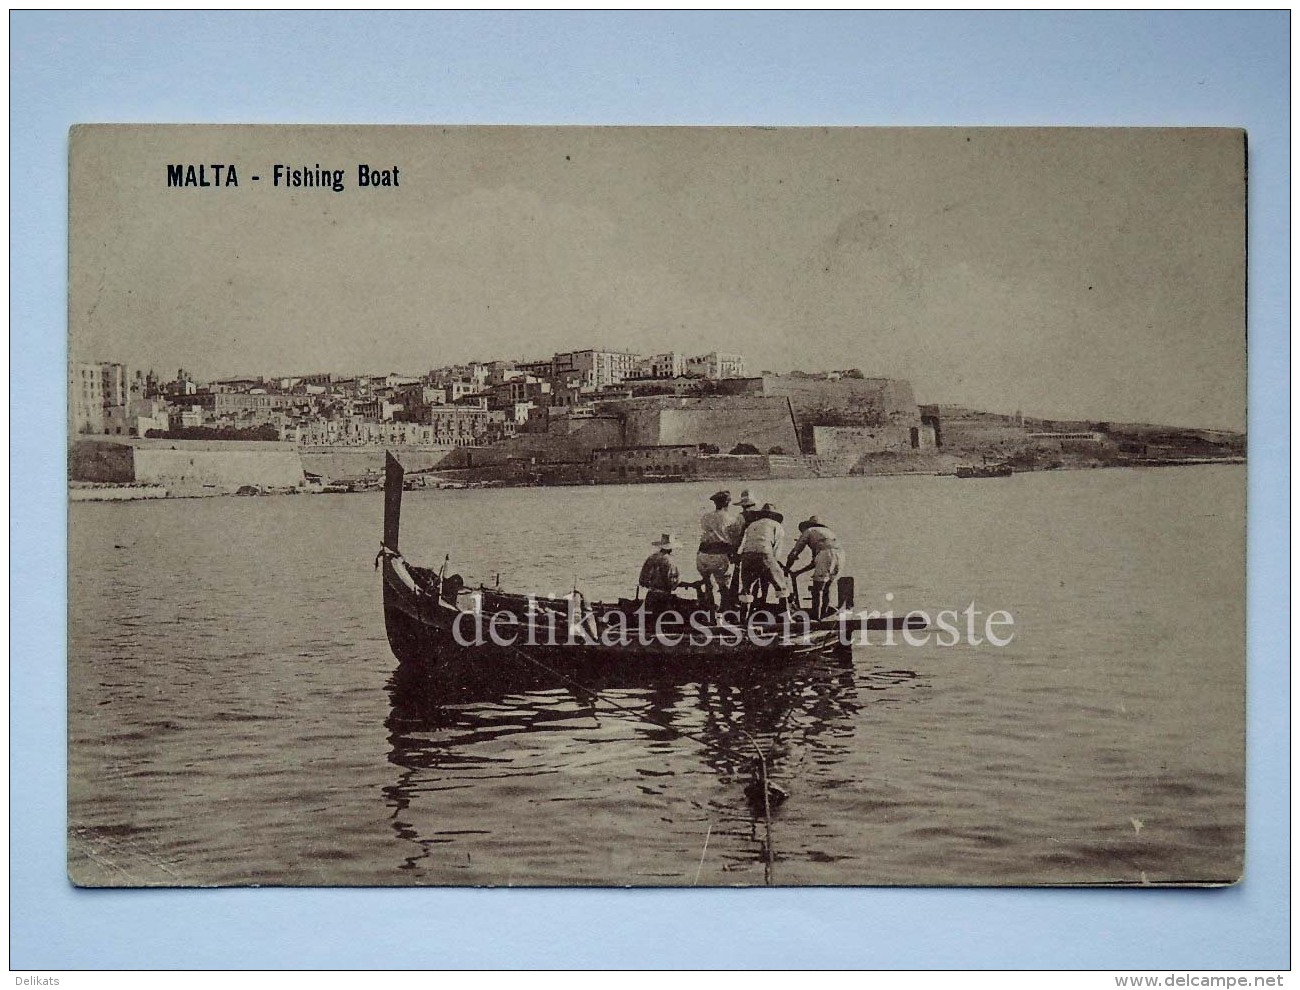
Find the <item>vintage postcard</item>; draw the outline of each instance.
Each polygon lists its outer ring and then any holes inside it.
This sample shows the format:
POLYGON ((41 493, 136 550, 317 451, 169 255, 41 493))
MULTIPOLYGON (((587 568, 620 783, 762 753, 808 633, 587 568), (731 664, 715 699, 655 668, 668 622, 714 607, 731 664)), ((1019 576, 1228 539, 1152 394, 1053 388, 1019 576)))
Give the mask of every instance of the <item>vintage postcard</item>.
POLYGON ((805 885, 1223 885, 1243 874, 1245 759, 1245 133, 1229 129, 663 128, 83 125, 70 132, 68 873, 83 886, 344 885, 718 886, 805 885))

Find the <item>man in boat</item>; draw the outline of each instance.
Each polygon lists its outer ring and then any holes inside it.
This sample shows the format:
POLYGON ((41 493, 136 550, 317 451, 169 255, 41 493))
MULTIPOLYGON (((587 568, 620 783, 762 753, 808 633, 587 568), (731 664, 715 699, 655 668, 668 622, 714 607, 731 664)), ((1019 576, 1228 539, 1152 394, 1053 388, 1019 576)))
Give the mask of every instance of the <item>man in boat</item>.
POLYGON ((756 518, 746 527, 739 549, 739 559, 742 591, 749 593, 756 585, 765 600, 767 587, 776 588, 779 608, 788 609, 788 592, 785 581, 785 574, 777 559, 784 538, 783 517, 772 503, 765 503, 758 512, 756 518))
POLYGON ((821 619, 829 610, 830 586, 839 575, 843 565, 843 555, 837 535, 815 514, 798 524, 800 535, 787 557, 785 570, 790 571, 805 548, 811 551, 813 562, 813 571, 810 613, 814 619, 821 619))
POLYGON ((744 590, 741 578, 741 569, 739 565, 739 547, 748 525, 760 517, 760 509, 758 503, 750 490, 746 489, 741 492, 738 502, 739 510, 736 526, 736 533, 733 543, 734 548, 731 557, 733 567, 731 574, 729 599, 733 604, 744 590))
POLYGON ((709 497, 715 506, 714 511, 706 513, 701 517, 701 535, 696 560, 696 566, 708 595, 713 596, 716 583, 716 602, 722 602, 729 592, 728 575, 742 535, 745 525, 740 513, 730 507, 731 496, 729 491, 720 491, 709 497))
POLYGON ((680 581, 680 573, 671 553, 679 546, 673 534, 663 534, 659 540, 652 543, 657 549, 643 563, 639 578, 639 587, 646 589, 645 605, 648 612, 654 613, 673 609, 678 603, 673 591, 687 584, 680 581))
POLYGON ((745 527, 759 517, 760 509, 750 490, 743 490, 738 501, 740 509, 740 517, 743 524, 740 529, 742 535, 745 527))

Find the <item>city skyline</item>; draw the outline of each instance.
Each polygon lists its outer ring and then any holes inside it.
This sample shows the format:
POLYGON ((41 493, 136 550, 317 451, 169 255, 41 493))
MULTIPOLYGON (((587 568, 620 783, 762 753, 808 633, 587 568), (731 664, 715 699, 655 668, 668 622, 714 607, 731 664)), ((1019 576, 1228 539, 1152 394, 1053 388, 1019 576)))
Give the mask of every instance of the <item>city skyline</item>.
MULTIPOLYGON (((503 363, 514 366, 546 360, 545 355, 526 358, 497 358, 475 359, 425 370, 393 368, 375 370, 310 368, 298 369, 296 373, 262 372, 247 369, 233 373, 210 377, 191 375, 191 381, 201 389, 209 385, 231 382, 258 381, 266 385, 287 381, 298 382, 311 377, 327 375, 336 381, 380 381, 386 377, 401 376, 415 381, 426 379, 432 374, 457 368, 503 363)), ((1002 416, 1021 415, 1030 419, 1084 422, 1122 422, 1136 425, 1167 426, 1186 429, 1245 434, 1245 425, 1238 428, 1179 423, 1162 423, 1101 417, 1051 416, 1039 410, 1016 407, 977 407, 943 399, 917 398, 920 405, 966 408, 1002 416)), ((769 374, 819 378, 839 375, 845 372, 860 372, 865 379, 893 380, 867 374, 864 369, 851 368, 821 369, 798 368, 783 372, 767 369, 749 369, 743 377, 758 377, 769 374)), ((150 366, 139 367, 120 362, 91 360, 74 364, 124 367, 131 379, 155 373, 161 386, 177 381, 171 374, 191 373, 184 365, 173 371, 150 366)), ((574 348, 561 353, 580 353, 591 348, 574 348)))
POLYGON ((1043 416, 1238 429, 1245 427, 1243 146, 1241 132, 1208 130, 324 128, 161 127, 80 129, 74 136, 71 357, 190 371, 204 378, 317 370, 415 370, 495 356, 520 359, 574 345, 646 352, 710 349, 743 352, 754 371, 858 367, 866 376, 909 379, 920 401, 1034 410, 1043 416), (256 187, 250 176, 274 162, 328 164, 401 162, 401 188, 291 191, 256 187), (168 189, 165 164, 180 161, 238 162, 239 188, 168 189))

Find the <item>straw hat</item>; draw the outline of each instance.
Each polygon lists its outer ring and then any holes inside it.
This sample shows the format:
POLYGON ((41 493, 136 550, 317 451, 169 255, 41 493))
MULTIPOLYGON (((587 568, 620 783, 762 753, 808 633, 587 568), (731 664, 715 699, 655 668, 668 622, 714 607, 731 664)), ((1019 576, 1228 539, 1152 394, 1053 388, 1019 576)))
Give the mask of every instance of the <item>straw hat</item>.
POLYGON ((743 490, 741 493, 738 504, 742 507, 747 509, 753 507, 758 504, 751 494, 750 490, 743 490))
POLYGON ((772 519, 779 523, 783 522, 783 515, 777 511, 774 503, 765 503, 759 513, 760 516, 772 519))
POLYGON ((718 505, 728 505, 731 501, 731 496, 729 491, 719 491, 709 497, 711 501, 718 505))
POLYGON ((674 550, 678 548, 678 544, 674 534, 666 533, 661 535, 660 539, 652 542, 652 545, 667 550, 674 550))

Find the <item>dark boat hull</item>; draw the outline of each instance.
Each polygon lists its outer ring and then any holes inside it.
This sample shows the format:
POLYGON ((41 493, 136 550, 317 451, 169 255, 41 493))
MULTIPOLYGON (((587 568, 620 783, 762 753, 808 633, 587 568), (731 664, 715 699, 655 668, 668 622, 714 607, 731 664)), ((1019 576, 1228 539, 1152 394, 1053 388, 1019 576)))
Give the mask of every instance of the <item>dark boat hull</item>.
POLYGON ((411 592, 401 562, 383 561, 385 625, 391 649, 400 662, 429 668, 476 672, 505 661, 543 669, 608 672, 621 667, 634 667, 638 672, 679 671, 688 666, 704 671, 747 665, 780 663, 803 655, 849 649, 841 640, 841 625, 831 622, 804 625, 795 620, 786 636, 780 624, 755 626, 764 642, 749 642, 748 630, 735 626, 709 625, 707 634, 697 629, 693 636, 686 617, 661 638, 656 636, 652 619, 639 631, 631 618, 626 636, 603 618, 613 607, 595 604, 586 612, 597 619, 594 626, 571 630, 568 615, 539 611, 531 625, 518 607, 506 607, 487 598, 481 613, 481 627, 489 628, 495 615, 519 619, 509 643, 477 640, 473 615, 423 591, 411 592))
POLYGON ((921 627, 902 618, 875 619, 861 625, 848 611, 838 618, 814 622, 800 612, 784 618, 760 613, 742 625, 737 618, 720 617, 688 602, 658 625, 633 602, 587 604, 579 599, 540 599, 483 588, 464 590, 459 579, 407 564, 398 551, 403 470, 390 453, 388 460, 383 548, 381 553, 385 626, 392 653, 403 665, 441 672, 452 678, 476 680, 542 674, 606 678, 623 670, 639 677, 660 675, 708 677, 739 669, 779 666, 807 656, 850 652, 853 634, 860 629, 921 627), (495 618, 506 636, 488 636, 495 618))

